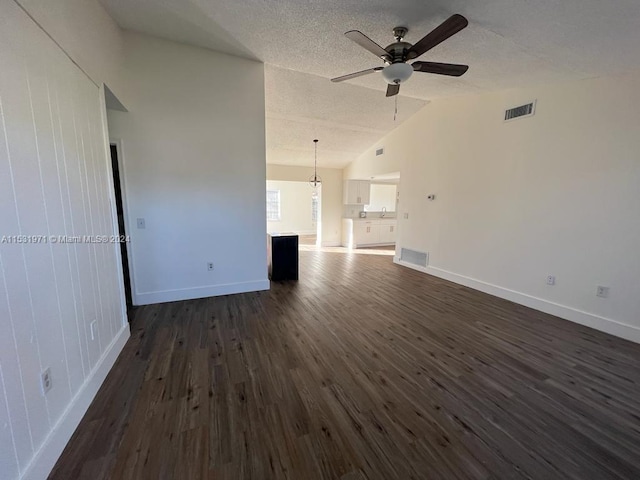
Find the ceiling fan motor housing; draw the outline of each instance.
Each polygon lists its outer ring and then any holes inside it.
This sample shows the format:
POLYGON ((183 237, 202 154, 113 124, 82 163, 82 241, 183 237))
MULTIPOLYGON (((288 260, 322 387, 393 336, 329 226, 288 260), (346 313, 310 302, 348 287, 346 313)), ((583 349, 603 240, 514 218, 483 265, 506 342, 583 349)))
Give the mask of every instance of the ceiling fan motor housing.
POLYGON ((412 44, 404 41, 400 41, 389 45, 384 49, 388 52, 391 59, 391 63, 403 62, 407 59, 406 57, 407 53, 412 46, 412 44))
POLYGON ((396 27, 393 32, 398 41, 389 45, 385 48, 391 58, 391 62, 382 70, 382 75, 387 83, 392 84, 400 84, 406 81, 410 77, 413 72, 413 68, 405 63, 407 53, 413 45, 409 43, 401 40, 408 30, 402 27, 396 27))

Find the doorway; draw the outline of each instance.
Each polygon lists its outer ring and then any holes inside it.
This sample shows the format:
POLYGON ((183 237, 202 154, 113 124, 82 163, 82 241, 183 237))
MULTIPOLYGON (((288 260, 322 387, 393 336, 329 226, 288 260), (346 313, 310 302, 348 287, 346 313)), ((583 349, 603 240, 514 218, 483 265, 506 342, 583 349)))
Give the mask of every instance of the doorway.
MULTIPOLYGON (((124 210, 120 177, 118 154, 118 149, 116 144, 111 143, 110 148, 112 172, 118 223, 118 227, 120 238, 127 238, 127 235, 124 216, 124 210)), ((131 284, 127 246, 126 242, 122 241, 120 245, 125 296, 126 303, 127 317, 130 324, 132 320, 133 306, 131 290, 131 284)))
POLYGON ((299 244, 317 246, 321 245, 321 233, 322 219, 321 205, 322 191, 321 186, 314 190, 310 186, 308 182, 292 181, 267 180, 267 233, 293 233, 299 235, 299 244))

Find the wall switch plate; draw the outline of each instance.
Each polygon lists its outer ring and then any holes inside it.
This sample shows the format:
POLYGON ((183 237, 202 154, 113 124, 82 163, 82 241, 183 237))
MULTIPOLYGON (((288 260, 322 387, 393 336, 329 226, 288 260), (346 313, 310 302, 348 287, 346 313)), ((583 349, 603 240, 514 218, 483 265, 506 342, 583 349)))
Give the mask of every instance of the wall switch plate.
POLYGON ((52 380, 51 371, 49 367, 48 366, 41 374, 41 390, 43 395, 45 395, 52 387, 52 380))
POLYGON ((95 340, 97 325, 97 320, 93 320, 90 324, 90 330, 91 340, 95 340))
POLYGON ((145 219, 143 218, 137 218, 137 228, 140 229, 144 229, 146 228, 145 219))
POLYGON ((213 271, 214 270, 214 266, 213 262, 208 262, 207 264, 207 268, 209 271, 213 271))
POLYGON ((596 296, 603 298, 607 298, 609 295, 609 287, 603 286, 597 286, 596 292, 596 296))
POLYGON ((556 281, 556 277, 552 275, 548 275, 546 278, 546 284, 549 285, 555 285, 556 281))

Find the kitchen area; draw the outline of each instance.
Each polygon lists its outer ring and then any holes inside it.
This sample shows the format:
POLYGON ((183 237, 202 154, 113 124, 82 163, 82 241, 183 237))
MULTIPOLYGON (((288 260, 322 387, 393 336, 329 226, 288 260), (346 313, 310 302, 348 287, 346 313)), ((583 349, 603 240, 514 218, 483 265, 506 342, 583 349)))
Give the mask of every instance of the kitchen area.
POLYGON ((397 223, 396 217, 398 196, 399 173, 391 173, 366 180, 352 179, 344 181, 343 190, 342 246, 350 248, 376 247, 383 246, 394 246, 396 241, 397 223))

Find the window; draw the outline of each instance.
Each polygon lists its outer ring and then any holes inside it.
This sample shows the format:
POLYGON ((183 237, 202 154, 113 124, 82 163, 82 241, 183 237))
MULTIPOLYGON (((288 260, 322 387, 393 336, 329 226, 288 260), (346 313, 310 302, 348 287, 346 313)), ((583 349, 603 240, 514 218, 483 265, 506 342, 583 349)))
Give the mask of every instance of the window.
POLYGON ((280 221, 281 217, 280 200, 280 190, 267 190, 266 195, 266 199, 267 221, 280 221))
POLYGON ((397 190, 397 185, 393 184, 372 184, 370 186, 370 204, 364 206, 364 210, 368 212, 379 212, 384 208, 386 212, 396 212, 397 190))

